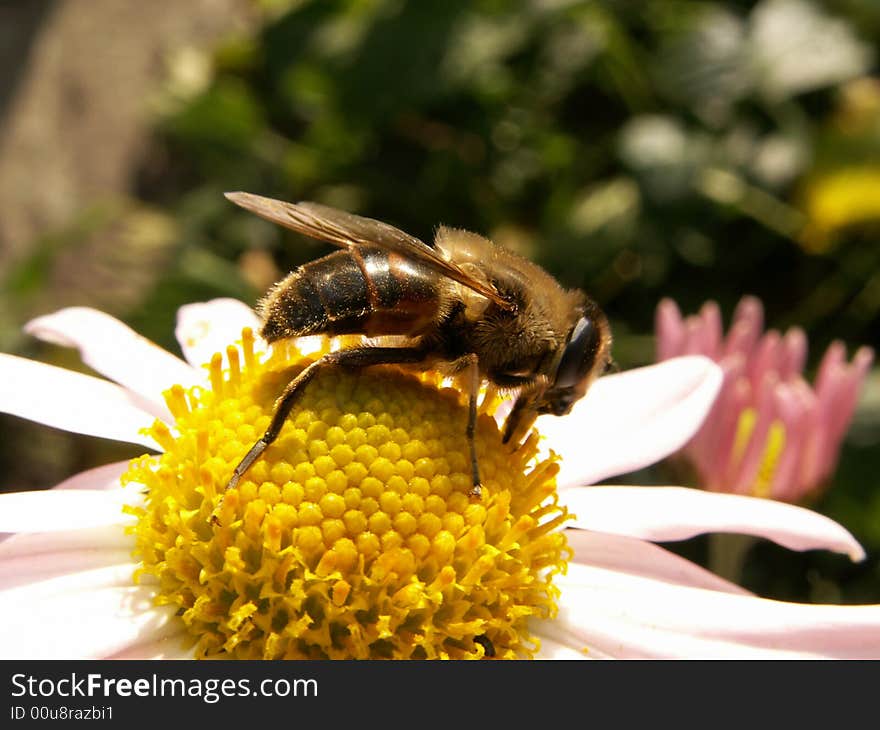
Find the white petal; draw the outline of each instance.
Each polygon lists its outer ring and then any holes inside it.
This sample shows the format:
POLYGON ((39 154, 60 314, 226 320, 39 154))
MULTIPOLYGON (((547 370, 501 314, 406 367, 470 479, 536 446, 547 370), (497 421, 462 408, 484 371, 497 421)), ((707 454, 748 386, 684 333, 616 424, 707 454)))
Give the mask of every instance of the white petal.
POLYGON ((115 462, 90 469, 76 474, 56 485, 53 489, 60 490, 78 490, 82 489, 105 490, 121 488, 120 477, 129 467, 130 461, 115 462))
POLYGON ((155 632, 156 636, 149 641, 135 644, 107 658, 111 659, 162 660, 194 660, 194 650, 190 636, 185 630, 178 630, 175 622, 169 621, 162 631, 155 632))
POLYGON ((541 416, 535 424, 545 440, 542 445, 563 457, 558 482, 561 487, 594 483, 608 477, 636 470, 656 462, 684 446, 699 428, 708 412, 722 384, 722 371, 712 360, 697 355, 673 359, 654 365, 600 378, 567 417, 541 416))
POLYGON ((109 525, 125 525, 134 521, 134 517, 122 512, 123 505, 138 503, 139 496, 134 489, 104 490, 84 490, 45 490, 0 494, 0 532, 46 532, 97 527, 109 525))
POLYGON ((650 542, 623 535, 617 535, 578 529, 568 529, 565 534, 570 547, 574 550, 574 562, 664 581, 669 583, 749 595, 748 591, 737 585, 721 578, 699 566, 650 542))
POLYGON ((694 489, 675 487, 636 487, 594 486, 565 490, 560 496, 562 501, 576 516, 575 525, 582 529, 626 535, 652 541, 670 541, 687 539, 695 535, 711 532, 732 532, 766 538, 792 550, 826 549, 846 554, 855 562, 864 558, 864 550, 847 530, 829 518, 807 509, 771 500, 738 495, 712 493, 694 489))
POLYGON ((16 619, 0 622, 0 643, 5 659, 93 659, 109 657, 125 651, 128 647, 165 637, 179 630, 179 619, 174 616, 174 607, 153 607, 154 590, 148 586, 114 586, 81 590, 73 589, 32 598, 30 603, 7 602, 4 594, 0 594, 0 615, 16 619))
MULTIPOLYGON (((251 308, 238 300, 226 298, 219 298, 208 302, 185 305, 178 310, 175 334, 187 361, 194 366, 200 366, 210 362, 212 355, 217 352, 225 353, 227 346, 240 340, 243 328, 250 327, 256 335, 260 328, 260 321, 251 308)), ((255 348, 263 341, 258 339, 255 348)))
POLYGON ((529 619, 529 630, 538 637, 541 643, 541 647, 537 659, 571 660, 601 659, 614 658, 604 653, 597 648, 598 642, 590 646, 585 643, 584 634, 577 625, 566 616, 549 620, 529 619))
POLYGON ((589 650, 616 657, 657 658, 880 658, 880 606, 839 606, 794 604, 682 586, 580 565, 570 565, 569 575, 557 577, 562 592, 559 617, 560 629, 570 637, 566 643, 573 646, 580 642, 589 650))
POLYGON ((153 415, 169 423, 172 419, 162 395, 163 391, 175 384, 188 386, 202 382, 202 375, 194 368, 135 332, 116 318, 94 309, 83 307, 72 307, 33 320, 25 326, 25 331, 38 338, 61 345, 78 348, 84 362, 97 371, 142 397, 153 415))
MULTIPOLYGON (((121 461, 97 467, 78 473, 58 484, 51 489, 62 490, 74 490, 89 489, 108 490, 121 488, 120 479, 121 475, 128 469, 130 461, 121 461)), ((13 537, 10 533, 0 533, 0 545, 13 537)))
POLYGON ((75 592, 88 592, 113 587, 125 587, 134 585, 134 575, 138 566, 130 560, 121 563, 65 573, 46 578, 42 580, 3 589, 0 593, 0 615, 8 615, 1 612, 14 605, 27 606, 62 595, 75 592))
POLYGON ((154 419, 141 399, 121 387, 94 377, 14 356, 0 353, 0 411, 72 432, 138 444, 158 450, 157 443, 139 431, 153 423, 154 419))
POLYGON ((121 549, 114 550, 94 549, 86 549, 79 551, 66 551, 18 557, 0 561, 0 590, 5 590, 21 586, 28 585, 74 573, 108 567, 125 565, 129 567, 129 577, 133 569, 131 562, 131 550, 121 549))
POLYGON ((542 660, 585 660, 590 658, 584 651, 572 646, 567 645, 564 640, 560 641, 553 633, 544 628, 546 624, 553 624, 548 621, 535 621, 530 624, 530 630, 541 640, 540 649, 536 658, 542 660))
POLYGON ((98 528, 66 530, 48 533, 22 533, 11 535, 4 541, 0 543, 0 560, 10 560, 23 557, 89 550, 104 550, 108 551, 123 550, 131 551, 134 546, 134 540, 132 536, 125 533, 124 528, 119 525, 110 525, 98 528))

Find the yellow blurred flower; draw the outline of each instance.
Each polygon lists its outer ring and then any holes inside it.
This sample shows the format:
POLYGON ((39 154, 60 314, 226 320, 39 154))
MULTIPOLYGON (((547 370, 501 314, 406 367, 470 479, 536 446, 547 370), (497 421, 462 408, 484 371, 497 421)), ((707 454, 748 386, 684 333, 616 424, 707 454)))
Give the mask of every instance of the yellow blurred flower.
POLYGON ((825 173, 812 179, 807 183, 803 197, 803 203, 809 222, 802 232, 800 240, 803 247, 813 253, 823 253, 834 245, 836 234, 848 227, 880 221, 880 166, 867 165, 860 167, 849 167, 825 173))

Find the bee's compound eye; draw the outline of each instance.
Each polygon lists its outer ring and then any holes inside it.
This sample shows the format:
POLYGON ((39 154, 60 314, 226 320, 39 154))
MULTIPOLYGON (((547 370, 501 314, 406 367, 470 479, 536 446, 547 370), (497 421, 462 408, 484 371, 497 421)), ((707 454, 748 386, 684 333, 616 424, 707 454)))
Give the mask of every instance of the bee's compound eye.
POLYGON ((592 318, 584 316, 580 318, 572 331, 556 372, 554 387, 559 389, 572 388, 585 379, 593 367, 599 344, 598 339, 598 333, 592 318))

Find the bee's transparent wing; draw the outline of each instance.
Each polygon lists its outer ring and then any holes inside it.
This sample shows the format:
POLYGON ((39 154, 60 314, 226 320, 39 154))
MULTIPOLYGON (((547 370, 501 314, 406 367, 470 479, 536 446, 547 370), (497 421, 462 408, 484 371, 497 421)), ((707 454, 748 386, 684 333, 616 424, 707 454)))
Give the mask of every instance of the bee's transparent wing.
POLYGON ((440 273, 488 298, 506 310, 513 306, 509 301, 502 297, 492 285, 474 278, 454 263, 446 259, 436 250, 417 238, 381 221, 356 215, 327 206, 311 202, 289 203, 244 192, 226 193, 227 199, 258 216, 313 238, 325 241, 344 248, 367 244, 375 245, 426 264, 440 273))

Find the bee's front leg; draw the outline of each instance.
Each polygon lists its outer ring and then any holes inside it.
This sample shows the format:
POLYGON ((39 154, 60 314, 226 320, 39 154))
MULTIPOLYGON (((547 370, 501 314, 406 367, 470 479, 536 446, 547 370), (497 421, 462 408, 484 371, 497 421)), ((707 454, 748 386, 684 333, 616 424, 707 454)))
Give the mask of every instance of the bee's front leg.
POLYGON ((517 444, 525 435, 535 422, 537 415, 535 407, 543 390, 543 381, 533 376, 518 376, 505 375, 494 378, 500 387, 515 388, 520 388, 519 394, 504 423, 502 442, 506 444, 510 442, 517 444))

